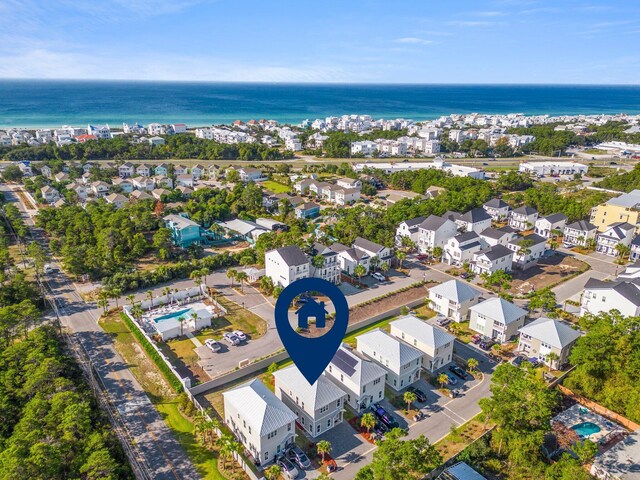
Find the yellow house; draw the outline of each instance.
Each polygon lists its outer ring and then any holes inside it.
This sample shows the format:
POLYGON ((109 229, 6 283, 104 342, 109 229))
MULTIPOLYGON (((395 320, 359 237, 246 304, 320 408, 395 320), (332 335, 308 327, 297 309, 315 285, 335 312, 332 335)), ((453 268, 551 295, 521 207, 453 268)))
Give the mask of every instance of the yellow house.
POLYGON ((609 225, 620 222, 626 222, 636 226, 636 231, 640 225, 640 190, 635 190, 612 199, 592 209, 590 222, 597 227, 598 232, 604 232, 609 225))

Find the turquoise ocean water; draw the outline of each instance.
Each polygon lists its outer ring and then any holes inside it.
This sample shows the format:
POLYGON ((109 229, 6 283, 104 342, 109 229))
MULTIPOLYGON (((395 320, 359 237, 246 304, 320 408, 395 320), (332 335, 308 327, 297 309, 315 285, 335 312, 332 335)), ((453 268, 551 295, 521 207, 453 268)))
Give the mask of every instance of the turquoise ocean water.
POLYGON ((0 126, 45 127, 107 123, 118 127, 122 122, 147 124, 152 122, 171 123, 186 123, 189 127, 263 118, 295 123, 305 119, 323 118, 327 116, 357 113, 387 118, 401 117, 422 120, 453 113, 508 113, 541 114, 640 113, 640 86, 440 85, 364 85, 209 83, 86 81, 0 80, 0 126))

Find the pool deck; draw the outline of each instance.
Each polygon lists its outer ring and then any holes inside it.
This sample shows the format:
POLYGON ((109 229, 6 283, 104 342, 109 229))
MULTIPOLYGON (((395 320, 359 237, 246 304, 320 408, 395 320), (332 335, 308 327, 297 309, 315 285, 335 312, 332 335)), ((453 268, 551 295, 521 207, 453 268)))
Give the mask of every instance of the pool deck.
POLYGON ((563 424, 568 428, 572 428, 573 426, 587 422, 593 423, 599 427, 600 431, 583 438, 588 439, 596 443, 613 431, 620 430, 624 430, 622 427, 600 415, 579 404, 577 404, 562 412, 553 418, 551 422, 559 422, 563 424))

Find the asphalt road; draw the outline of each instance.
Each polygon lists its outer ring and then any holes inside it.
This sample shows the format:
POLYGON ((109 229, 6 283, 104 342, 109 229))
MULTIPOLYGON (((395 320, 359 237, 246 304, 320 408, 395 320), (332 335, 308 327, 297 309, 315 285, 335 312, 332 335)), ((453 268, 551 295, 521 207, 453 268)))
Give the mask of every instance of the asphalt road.
MULTIPOLYGON (((100 313, 94 304, 86 304, 78 293, 72 281, 63 273, 55 262, 50 262, 54 267, 58 267, 58 273, 49 276, 47 282, 57 302, 61 323, 80 343, 88 355, 108 394, 112 403, 117 409, 134 441, 142 461, 146 465, 154 479, 165 480, 199 479, 200 476, 180 445, 123 360, 117 352, 109 335, 104 332, 97 323, 100 313)), ((14 202, 20 209, 25 222, 32 228, 34 238, 46 247, 47 243, 42 231, 34 228, 33 222, 19 198, 8 186, 3 184, 0 189, 4 194, 7 201, 14 202)))

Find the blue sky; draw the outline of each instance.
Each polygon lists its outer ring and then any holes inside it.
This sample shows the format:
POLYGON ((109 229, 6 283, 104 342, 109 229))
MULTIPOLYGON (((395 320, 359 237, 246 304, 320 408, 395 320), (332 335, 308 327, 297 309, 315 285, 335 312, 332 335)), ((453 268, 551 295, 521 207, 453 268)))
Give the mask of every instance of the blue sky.
POLYGON ((325 0, 321 1, 259 0, 0 0, 0 78, 50 78, 293 82, 459 83, 531 83, 638 84, 640 76, 640 3, 636 0, 583 1, 565 0, 367 0, 325 0))

